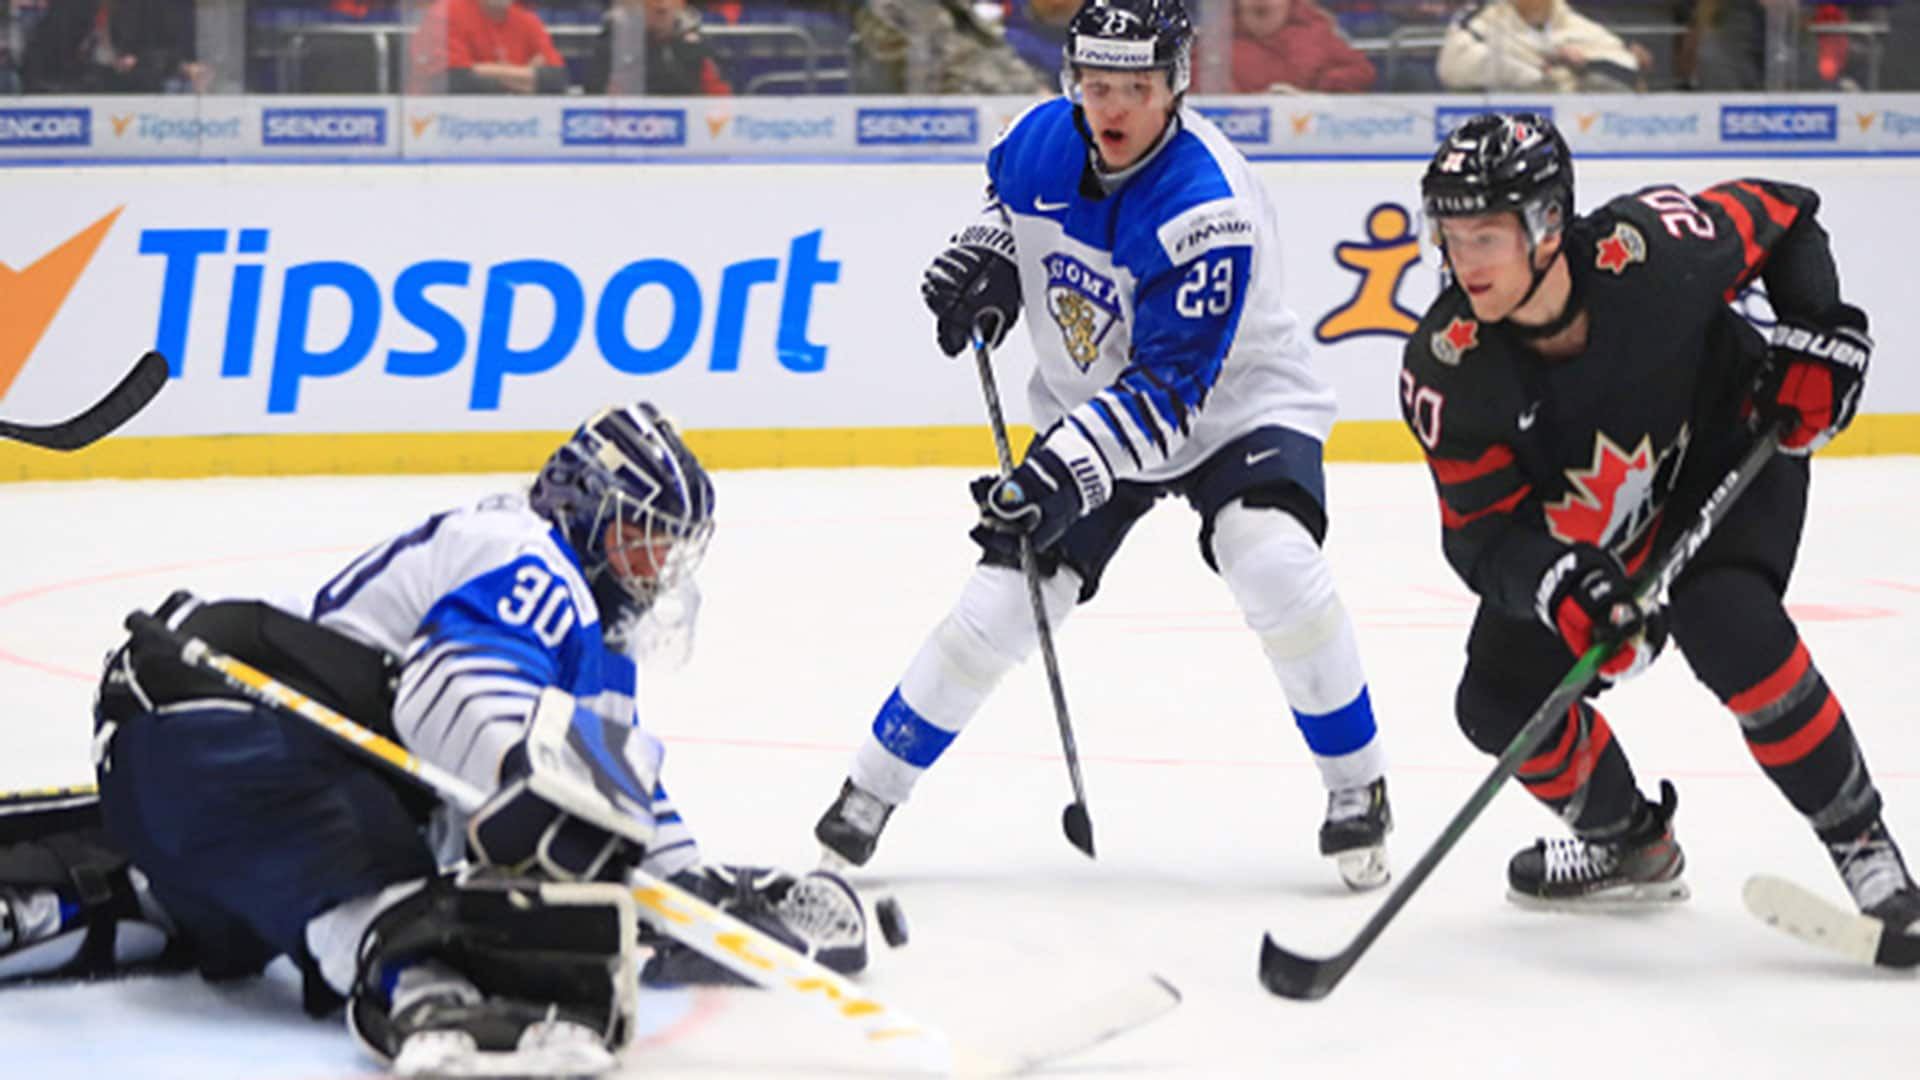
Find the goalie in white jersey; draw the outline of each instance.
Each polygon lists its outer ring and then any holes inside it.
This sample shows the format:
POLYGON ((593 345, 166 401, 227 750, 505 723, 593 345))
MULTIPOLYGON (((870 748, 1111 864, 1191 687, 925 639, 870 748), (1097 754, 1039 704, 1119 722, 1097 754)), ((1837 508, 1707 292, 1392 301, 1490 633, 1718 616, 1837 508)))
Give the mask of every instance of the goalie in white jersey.
POLYGON ((1039 558, 1048 618, 1056 623, 1096 591, 1102 571, 1134 523, 1163 495, 1181 494, 1200 515, 1200 553, 1225 581, 1263 647, 1330 794, 1319 846, 1355 889, 1387 880, 1384 841, 1390 827, 1383 759, 1355 636, 1320 548, 1327 527, 1321 449, 1336 414, 1332 392, 1312 373, 1298 319, 1282 304, 1277 215, 1246 160, 1209 121, 1185 106, 1192 28, 1179 0, 1087 0, 1068 25, 1063 96, 1037 105, 1015 120, 989 153, 987 205, 928 269, 923 290, 943 352, 958 356, 975 336, 997 346, 1024 311, 1039 362, 1028 391, 1039 437, 1011 478, 976 481, 984 555, 951 613, 936 627, 875 719, 816 835, 833 856, 859 866, 870 858, 885 822, 1009 670, 1035 650, 1037 638, 1015 538, 1028 535, 1039 558))
POLYGON ((661 938, 642 972, 622 879, 629 865, 671 880, 843 973, 865 966, 865 925, 857 897, 837 876, 702 866, 691 835, 658 781, 663 747, 639 726, 631 640, 674 606, 691 620, 694 575, 713 527, 713 485, 673 426, 647 403, 597 413, 549 458, 531 488, 434 515, 361 555, 308 598, 286 606, 174 594, 155 615, 382 735, 490 796, 470 817, 358 755, 312 725, 239 695, 181 660, 177 650, 138 636, 110 657, 96 707, 98 798, 0 804, 0 979, 100 975, 158 958, 196 966, 210 978, 255 975, 274 955, 290 956, 305 974, 309 1007, 321 1014, 344 1002, 354 1034, 402 1072, 575 1074, 606 1068, 629 1035, 637 985, 739 981, 687 947, 661 938))

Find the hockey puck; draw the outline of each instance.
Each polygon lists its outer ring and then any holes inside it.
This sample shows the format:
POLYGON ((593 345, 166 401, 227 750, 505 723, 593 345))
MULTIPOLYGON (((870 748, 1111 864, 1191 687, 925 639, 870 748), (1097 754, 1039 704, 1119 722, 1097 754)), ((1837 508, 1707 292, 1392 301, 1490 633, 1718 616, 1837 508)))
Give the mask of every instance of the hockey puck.
POLYGON ((897 899, 891 896, 879 900, 875 905, 875 914, 883 937, 890 948, 900 948, 908 942, 908 931, 905 919, 897 899))

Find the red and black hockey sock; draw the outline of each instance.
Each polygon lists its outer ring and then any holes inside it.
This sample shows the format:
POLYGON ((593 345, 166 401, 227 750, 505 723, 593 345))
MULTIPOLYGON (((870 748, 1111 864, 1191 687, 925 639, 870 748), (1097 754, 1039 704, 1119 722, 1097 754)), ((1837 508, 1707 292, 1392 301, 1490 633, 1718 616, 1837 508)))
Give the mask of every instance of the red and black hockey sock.
POLYGON ((1569 823, 1575 832, 1588 839, 1608 839, 1629 829, 1642 801, 1630 765, 1603 715, 1586 700, 1569 707, 1559 733, 1542 751, 1522 763, 1516 775, 1529 792, 1569 823))
POLYGON ((1739 719, 1750 751, 1768 776, 1800 813, 1804 814, 1823 840, 1831 842, 1856 834, 1879 816, 1881 800, 1840 703, 1811 659, 1804 643, 1796 639, 1790 656, 1762 679, 1723 700, 1739 719))

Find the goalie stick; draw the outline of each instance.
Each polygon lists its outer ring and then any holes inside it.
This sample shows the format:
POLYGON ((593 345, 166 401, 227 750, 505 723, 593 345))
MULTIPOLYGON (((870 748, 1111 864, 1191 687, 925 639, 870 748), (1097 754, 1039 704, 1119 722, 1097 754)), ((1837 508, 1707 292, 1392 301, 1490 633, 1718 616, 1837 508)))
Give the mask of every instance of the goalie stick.
MULTIPOLYGON (((1096 855, 1075 737, 1073 732, 1030 536, 1023 534, 1018 537, 1020 567, 1027 586, 1038 641, 1074 797, 1074 801, 1063 809, 1062 825, 1069 842, 1091 859, 1096 855)), ((991 353, 978 326, 971 340, 1002 478, 1010 476, 1014 469, 1004 418, 991 363, 991 353)))
POLYGON ((30 425, 0 421, 0 437, 54 451, 74 451, 92 444, 118 428, 145 407, 165 385, 169 377, 168 360, 158 351, 148 351, 113 389, 86 411, 65 421, 49 425, 30 425))
MULTIPOLYGON (((898 1054, 903 1062, 921 1071, 964 1076, 1008 1076, 1084 1049, 1157 1018, 1180 1003, 1180 992, 1157 975, 1106 988, 1094 999, 1070 1013, 1038 1022, 1017 1036, 989 1046, 963 1045, 870 995, 844 977, 668 881, 633 868, 626 880, 644 917, 662 933, 698 951, 757 986, 817 1005, 868 1042, 898 1054)), ((125 619, 127 628, 175 651, 184 663, 212 673, 249 698, 304 719, 379 762, 413 779, 463 811, 472 812, 487 798, 477 787, 243 662, 218 651, 197 638, 183 636, 146 612, 134 612, 125 619)))
MULTIPOLYGON (((1346 947, 1329 957, 1311 958, 1280 947, 1269 934, 1263 937, 1258 970, 1261 983, 1273 994, 1307 1002, 1325 997, 1344 977, 1490 803, 1497 792, 1552 732, 1566 710, 1577 701, 1614 648, 1596 644, 1582 655, 1500 755, 1491 771, 1346 947)), ((1693 522, 1662 555, 1636 588, 1633 601, 1644 611, 1651 611, 1717 526, 1740 494, 1772 459, 1778 448, 1778 433, 1771 430, 1758 439, 1708 496, 1693 522)))
POLYGON ((1762 921, 1786 933, 1859 963, 1894 968, 1920 967, 1920 938, 1906 933, 1891 933, 1886 922, 1837 906, 1793 882, 1770 875, 1755 875, 1747 880, 1741 894, 1747 910, 1762 921))

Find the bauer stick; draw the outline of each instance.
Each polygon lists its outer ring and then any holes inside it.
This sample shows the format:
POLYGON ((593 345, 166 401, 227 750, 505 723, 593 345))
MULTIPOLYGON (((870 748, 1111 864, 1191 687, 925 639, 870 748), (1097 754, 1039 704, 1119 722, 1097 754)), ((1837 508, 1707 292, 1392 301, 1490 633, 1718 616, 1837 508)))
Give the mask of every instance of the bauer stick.
MULTIPOLYGON (((805 999, 826 1010, 869 1043, 895 1051, 905 1063, 922 1070, 966 1076, 1006 1076, 1023 1072, 1054 1058, 1076 1052, 1155 1018, 1179 1003, 1179 991, 1158 977, 1106 991, 1078 1011, 995 1047, 975 1047, 958 1043, 868 994, 845 977, 671 883, 635 868, 626 872, 631 894, 656 929, 706 956, 755 985, 788 997, 805 999)), ((222 653, 197 638, 184 636, 146 612, 136 610, 124 622, 130 631, 174 651, 187 665, 212 673, 249 699, 306 720, 355 749, 422 785, 463 812, 472 813, 487 796, 473 785, 240 660, 222 653)))
MULTIPOLYGON (((1616 646, 1594 645, 1582 655, 1500 755, 1491 771, 1346 947, 1327 958, 1310 958, 1280 947, 1269 934, 1263 937, 1259 963, 1260 982, 1273 994, 1310 1002, 1325 997, 1345 976, 1490 803, 1496 793, 1534 753, 1569 707, 1576 703, 1601 666, 1614 653, 1616 646)), ((1779 433, 1773 429, 1761 437, 1710 493, 1695 519, 1640 581, 1633 600, 1642 611, 1651 614, 1659 600, 1710 536, 1740 494, 1772 459, 1778 448, 1779 433)))
POLYGON ((158 351, 148 351, 110 392, 84 412, 60 423, 39 426, 0 421, 0 437, 55 451, 74 451, 90 445, 118 428, 142 409, 165 385, 169 377, 169 363, 158 351))
MULTIPOLYGON (((1063 810, 1062 826, 1069 841, 1091 859, 1096 855, 1077 748, 1044 601, 1039 573, 1029 535, 1022 533, 1018 538, 1020 566, 1026 583, 1044 667, 1075 800, 1063 810)), ((989 350, 978 325, 971 340, 1002 477, 1011 477, 1014 466, 989 350)))

